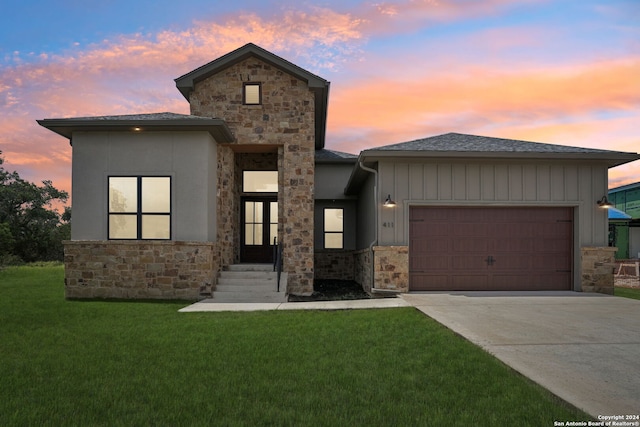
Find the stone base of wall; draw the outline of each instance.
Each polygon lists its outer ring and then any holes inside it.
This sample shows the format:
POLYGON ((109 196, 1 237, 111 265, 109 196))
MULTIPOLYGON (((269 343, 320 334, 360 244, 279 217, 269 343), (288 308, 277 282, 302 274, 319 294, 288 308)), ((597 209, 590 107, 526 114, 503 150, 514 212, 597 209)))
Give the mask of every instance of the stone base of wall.
POLYGON ((371 262, 371 253, 369 249, 362 249, 354 252, 354 279, 358 284, 362 286, 365 291, 369 293, 371 292, 371 275, 372 271, 371 262))
POLYGON ((166 299, 197 300, 202 293, 210 293, 219 267, 216 244, 203 242, 113 241, 65 241, 64 245, 65 281, 65 298, 166 299))
POLYGON ((354 280, 354 255, 352 250, 327 250, 314 253, 314 265, 315 279, 346 280, 354 280))
POLYGON ((375 262, 374 272, 375 276, 375 288, 382 290, 391 290, 399 292, 409 292, 409 265, 408 246, 374 246, 375 262))
POLYGON ((594 292, 614 295, 614 282, 615 254, 618 248, 612 247, 581 247, 582 282, 581 287, 583 292, 594 292))
POLYGON ((409 265, 408 246, 374 246, 374 259, 375 259, 373 271, 374 277, 374 289, 371 288, 371 276, 372 272, 371 261, 371 252, 367 249, 354 252, 355 267, 355 279, 363 288, 367 292, 371 293, 377 290, 388 291, 405 292, 409 292, 409 265))

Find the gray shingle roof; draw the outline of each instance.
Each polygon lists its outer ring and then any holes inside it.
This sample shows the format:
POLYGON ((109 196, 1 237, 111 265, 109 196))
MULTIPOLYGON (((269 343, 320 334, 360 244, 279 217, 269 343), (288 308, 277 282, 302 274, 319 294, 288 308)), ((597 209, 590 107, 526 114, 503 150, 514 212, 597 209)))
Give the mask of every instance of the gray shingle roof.
POLYGON ((124 115, 95 116, 81 117, 74 117, 67 120, 82 121, 102 121, 100 120, 109 121, 153 121, 186 119, 191 120, 208 120, 212 118, 208 117, 205 117, 167 112, 161 112, 157 113, 136 114, 124 115))
POLYGON ((233 142, 234 138, 230 130, 224 120, 216 118, 204 117, 166 112, 159 113, 84 117, 62 118, 36 120, 40 125, 71 140, 73 132, 82 131, 165 131, 208 131, 219 143, 226 143, 233 142))
POLYGON ((353 154, 348 153, 325 149, 315 150, 315 161, 323 163, 332 163, 337 162, 341 163, 350 162, 355 162, 358 156, 353 154))
POLYGON ((467 152, 499 152, 522 153, 602 153, 611 152, 608 150, 604 150, 549 144, 517 140, 471 135, 456 133, 448 133, 442 135, 415 140, 407 142, 372 148, 362 152, 365 153, 372 151, 426 151, 467 152))

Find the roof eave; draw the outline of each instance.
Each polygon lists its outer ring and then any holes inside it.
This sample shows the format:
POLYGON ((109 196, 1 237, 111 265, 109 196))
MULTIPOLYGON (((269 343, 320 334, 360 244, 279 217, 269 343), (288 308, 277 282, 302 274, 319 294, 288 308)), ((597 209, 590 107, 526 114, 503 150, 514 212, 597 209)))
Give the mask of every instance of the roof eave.
POLYGON ((640 155, 636 153, 618 152, 613 151, 593 152, 573 152, 569 153, 563 152, 473 152, 451 151, 437 151, 401 150, 395 151, 370 149, 372 150, 364 150, 361 155, 363 161, 375 161, 392 158, 409 158, 413 159, 418 158, 428 158, 475 159, 538 160, 565 160, 586 161, 588 160, 605 162, 609 168, 617 166, 640 159, 640 155))
MULTIPOLYGON (((359 190, 361 186, 366 180, 366 178, 370 172, 365 171, 359 166, 360 162, 364 163, 366 158, 363 156, 363 152, 361 152, 355 161, 354 167, 351 173, 344 190, 344 194, 348 196, 353 195, 357 195, 359 190)), ((367 166, 372 168, 371 160, 366 160, 366 161, 371 163, 367 166)))
POLYGON ((234 137, 224 120, 212 118, 195 121, 191 119, 153 120, 119 120, 115 121, 95 120, 53 119, 36 120, 38 124, 70 140, 74 132, 122 131, 138 133, 148 131, 207 131, 218 143, 229 143, 235 141, 234 137))

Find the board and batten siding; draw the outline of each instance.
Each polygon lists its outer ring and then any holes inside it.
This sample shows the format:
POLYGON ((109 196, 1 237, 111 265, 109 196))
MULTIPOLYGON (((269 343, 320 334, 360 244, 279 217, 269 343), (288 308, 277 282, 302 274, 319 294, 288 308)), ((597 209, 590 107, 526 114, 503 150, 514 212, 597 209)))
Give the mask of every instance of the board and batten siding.
POLYGON ((607 211, 597 206, 596 201, 607 192, 608 166, 597 163, 559 162, 523 162, 519 163, 495 162, 400 162, 380 161, 378 165, 379 175, 379 200, 383 201, 389 194, 398 205, 394 208, 380 208, 379 245, 408 245, 409 230, 408 221, 410 205, 435 206, 568 206, 576 208, 575 249, 584 246, 607 246, 607 211))

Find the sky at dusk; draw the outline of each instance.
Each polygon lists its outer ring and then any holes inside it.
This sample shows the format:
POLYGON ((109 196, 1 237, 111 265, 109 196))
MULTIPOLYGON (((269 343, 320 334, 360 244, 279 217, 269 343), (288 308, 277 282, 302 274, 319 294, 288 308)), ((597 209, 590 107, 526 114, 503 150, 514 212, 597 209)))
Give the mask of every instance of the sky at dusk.
MULTIPOLYGON (((0 15, 0 150, 7 170, 17 170, 23 178, 35 182, 50 179, 57 188, 71 191, 71 147, 66 139, 36 124, 36 119, 163 112, 189 113, 189 105, 175 87, 174 79, 247 43, 252 42, 330 81, 326 148, 355 153, 363 149, 452 132, 630 152, 640 152, 640 0, 612 0, 408 0, 392 1, 326 0, 322 1, 194 0, 10 0, 4 3, 0 15)), ((610 188, 640 180, 640 160, 610 170, 610 188)))

